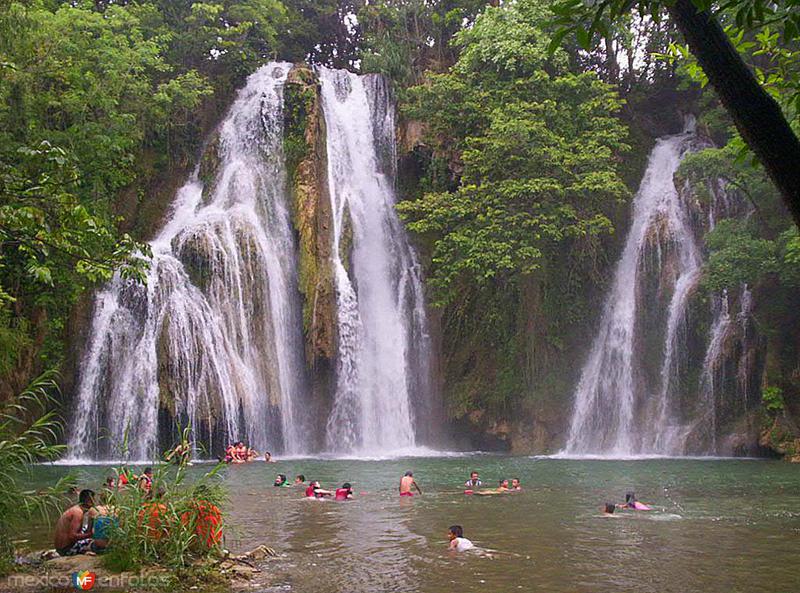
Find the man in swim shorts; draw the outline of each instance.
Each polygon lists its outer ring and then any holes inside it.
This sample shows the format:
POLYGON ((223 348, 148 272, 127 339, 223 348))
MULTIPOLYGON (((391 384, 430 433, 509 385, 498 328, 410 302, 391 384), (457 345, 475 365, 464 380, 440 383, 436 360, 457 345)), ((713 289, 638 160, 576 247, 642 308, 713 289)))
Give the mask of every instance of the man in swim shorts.
POLYGON ((422 494, 421 490, 418 485, 415 481, 413 477, 413 473, 411 471, 407 471, 401 479, 399 488, 399 492, 401 497, 413 497, 412 487, 415 488, 420 495, 422 494))
POLYGON ((54 532, 54 546, 60 556, 71 556, 85 553, 90 551, 92 542, 92 520, 89 514, 91 509, 94 505, 94 494, 92 490, 85 489, 79 493, 79 503, 66 510, 57 521, 54 532))

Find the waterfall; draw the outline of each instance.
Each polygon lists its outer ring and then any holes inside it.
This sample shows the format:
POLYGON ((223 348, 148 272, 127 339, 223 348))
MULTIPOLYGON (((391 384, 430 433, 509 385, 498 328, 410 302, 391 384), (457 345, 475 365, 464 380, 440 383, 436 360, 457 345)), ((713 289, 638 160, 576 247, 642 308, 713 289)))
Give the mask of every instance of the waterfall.
POLYGON ((332 255, 336 294, 338 339, 335 396, 326 429, 326 445, 331 451, 373 453, 407 449, 417 445, 417 426, 428 413, 422 404, 429 401, 430 351, 420 267, 395 210, 394 170, 395 162, 394 107, 386 78, 374 75, 359 76, 345 71, 320 68, 322 103, 327 132, 328 185, 333 215, 333 244, 332 255))
POLYGON ((273 448, 290 454, 302 451, 304 379, 302 324, 296 275, 296 248, 288 205, 283 145, 283 88, 291 63, 266 64, 248 78, 210 144, 200 168, 177 193, 169 218, 152 243, 153 257, 146 284, 141 286, 117 276, 95 298, 93 322, 80 372, 68 452, 70 458, 107 458, 121 455, 124 439, 129 457, 143 460, 156 453, 164 433, 174 429, 174 421, 191 426, 195 441, 218 451, 230 440, 242 439, 257 449, 273 448))
POLYGON ((591 454, 625 455, 647 453, 673 454, 681 452, 688 427, 683 426, 677 414, 673 382, 678 367, 689 299, 699 278, 702 261, 702 251, 692 231, 691 218, 672 180, 682 157, 695 140, 693 131, 688 132, 659 139, 651 152, 643 180, 633 202, 632 222, 604 309, 599 329, 577 387, 573 414, 565 452, 571 454, 591 454), (667 310, 663 352, 660 375, 661 386, 656 396, 650 396, 641 386, 642 362, 634 355, 641 337, 636 334, 638 317, 652 303, 640 302, 646 274, 642 268, 646 252, 655 235, 661 260, 661 244, 668 240, 675 253, 673 269, 674 285, 667 310))
POLYGON ((732 322, 729 310, 729 303, 727 291, 723 291, 721 296, 713 295, 712 300, 713 319, 709 341, 703 363, 700 381, 700 410, 697 416, 696 425, 696 430, 704 434, 712 452, 717 451, 718 411, 719 405, 717 399, 719 395, 718 385, 721 381, 723 372, 724 345, 731 329, 732 322))

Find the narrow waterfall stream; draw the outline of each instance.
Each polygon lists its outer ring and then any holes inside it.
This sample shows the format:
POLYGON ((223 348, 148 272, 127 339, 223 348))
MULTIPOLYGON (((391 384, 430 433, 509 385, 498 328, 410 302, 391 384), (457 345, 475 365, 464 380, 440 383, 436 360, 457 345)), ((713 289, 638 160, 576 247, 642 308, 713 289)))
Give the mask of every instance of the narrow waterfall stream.
POLYGON ((692 132, 658 139, 650 156, 648 165, 633 205, 633 219, 604 309, 602 320, 576 391, 573 415, 565 452, 571 454, 625 455, 646 453, 659 454, 680 454, 687 430, 676 418, 672 380, 677 364, 689 296, 698 280, 702 262, 701 249, 693 235, 688 215, 674 184, 673 177, 684 153, 689 149, 695 137, 692 132), (674 286, 668 307, 661 373, 661 387, 655 398, 644 392, 638 382, 639 369, 634 354, 637 344, 637 320, 643 307, 652 307, 653 303, 642 303, 640 294, 646 274, 641 263, 655 235, 658 244, 669 242, 676 251, 674 270, 674 286))
POLYGON ((415 421, 428 415, 423 403, 429 401, 430 340, 428 336, 420 268, 395 210, 394 171, 395 154, 394 107, 386 80, 376 75, 358 76, 346 71, 321 68, 322 102, 327 127, 328 183, 334 220, 333 259, 337 300, 338 348, 336 392, 326 431, 327 448, 333 451, 375 453, 408 449, 417 445, 415 421))
POLYGON ((190 426, 196 442, 210 451, 238 438, 259 450, 270 448, 292 453, 302 451, 304 380, 302 325, 296 276, 296 250, 288 205, 283 147, 283 86, 292 64, 267 64, 250 76, 219 128, 217 138, 209 145, 211 169, 201 182, 197 171, 177 194, 169 219, 152 243, 153 256, 146 286, 139 286, 117 277, 96 297, 93 323, 81 370, 68 453, 71 458, 114 458, 124 454, 134 459, 147 459, 160 447, 159 436, 172 432, 168 447, 178 431, 173 421, 190 426))

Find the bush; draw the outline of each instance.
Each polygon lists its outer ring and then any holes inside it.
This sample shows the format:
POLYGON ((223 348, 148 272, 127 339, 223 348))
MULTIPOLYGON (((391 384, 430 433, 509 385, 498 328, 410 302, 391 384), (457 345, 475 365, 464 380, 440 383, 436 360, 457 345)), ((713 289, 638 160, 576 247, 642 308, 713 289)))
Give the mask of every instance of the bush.
POLYGON ((774 386, 765 387, 762 392, 762 401, 766 410, 773 415, 783 412, 785 408, 782 389, 774 386))
MULTIPOLYGON (((184 568, 196 561, 218 556, 221 552, 223 518, 219 507, 226 497, 217 475, 223 466, 221 463, 193 484, 187 483, 185 467, 155 466, 151 489, 149 493, 133 482, 121 489, 106 489, 102 495, 117 519, 110 531, 110 546, 102 559, 109 569, 119 571, 135 570, 148 565, 158 565, 175 570, 184 568)), ((120 468, 115 475, 123 474, 126 469, 120 468)))

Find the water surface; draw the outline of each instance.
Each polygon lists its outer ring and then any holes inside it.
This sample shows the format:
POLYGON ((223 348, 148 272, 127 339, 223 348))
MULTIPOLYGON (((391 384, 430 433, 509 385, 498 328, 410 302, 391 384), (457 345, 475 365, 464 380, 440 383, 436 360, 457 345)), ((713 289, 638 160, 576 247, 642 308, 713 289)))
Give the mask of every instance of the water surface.
MULTIPOLYGON (((480 455, 444 458, 414 458, 381 461, 300 459, 226 468, 224 477, 230 491, 226 545, 236 552, 264 543, 278 550, 280 557, 269 562, 260 590, 329 593, 536 591, 552 593, 749 593, 787 593, 798 591, 800 580, 797 563, 800 540, 800 467, 780 462, 752 460, 686 460, 660 459, 633 461, 543 459, 480 455), (271 484, 277 472, 293 476, 299 472, 332 488, 350 480, 358 499, 344 503, 304 501, 300 490, 272 488, 271 484), (523 493, 488 497, 464 496, 462 486, 472 468, 478 470, 485 484, 501 477, 521 477, 523 493), (604 501, 619 501, 629 489, 658 509, 650 513, 622 513, 610 519, 600 516, 599 508, 604 501), (494 553, 453 555, 446 550, 446 528, 455 523, 463 525, 467 538, 494 553), (400 475, 411 468, 425 493, 420 497, 400 500, 396 490, 400 475)), ((78 467, 87 486, 95 485, 108 470, 101 467, 78 467)), ((64 467, 40 467, 36 472, 43 480, 66 471, 64 467)), ((206 471, 209 466, 197 466, 192 472, 206 471)))

